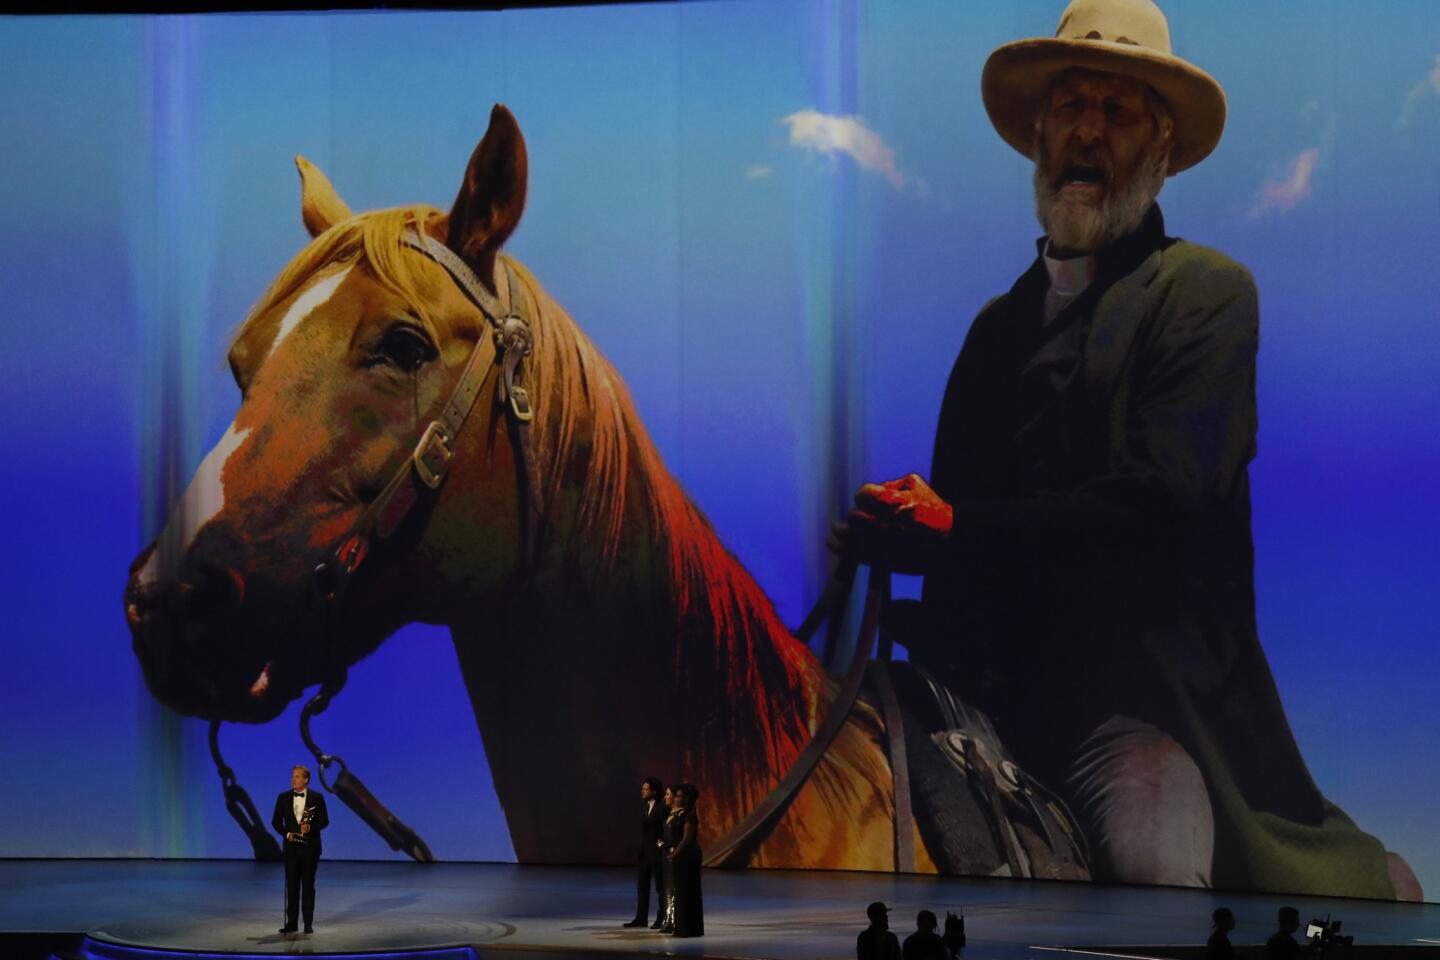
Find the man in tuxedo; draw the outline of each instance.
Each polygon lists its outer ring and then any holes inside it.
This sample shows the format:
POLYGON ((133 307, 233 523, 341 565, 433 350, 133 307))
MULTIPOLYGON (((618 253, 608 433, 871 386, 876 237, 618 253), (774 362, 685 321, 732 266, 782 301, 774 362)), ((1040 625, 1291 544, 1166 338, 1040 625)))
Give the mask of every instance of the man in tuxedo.
POLYGON ((310 774, 306 767, 297 764, 292 770, 292 789, 284 791, 278 795, 272 820, 272 827, 285 838, 283 849, 286 879, 286 922, 279 932, 283 934, 296 934, 298 915, 303 911, 304 933, 313 933, 313 919, 315 892, 315 877, 322 848, 321 833, 329 821, 324 797, 320 792, 309 790, 310 774))
POLYGON ((634 919, 624 924, 625 927, 644 927, 647 922, 650 886, 654 884, 659 904, 652 929, 661 928, 664 909, 664 897, 662 871, 662 850, 660 845, 662 830, 668 811, 661 800, 663 785, 654 777, 643 780, 640 794, 642 802, 638 858, 637 909, 634 919))

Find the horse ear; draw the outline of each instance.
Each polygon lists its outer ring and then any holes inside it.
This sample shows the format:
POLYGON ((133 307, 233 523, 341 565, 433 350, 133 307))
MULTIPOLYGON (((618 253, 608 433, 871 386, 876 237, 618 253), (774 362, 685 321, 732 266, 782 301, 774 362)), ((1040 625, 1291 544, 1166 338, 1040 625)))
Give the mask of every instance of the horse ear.
POLYGON ((528 162, 525 144, 517 122, 506 106, 496 104, 492 110, 487 131, 470 158, 461 187, 448 217, 446 243, 470 265, 484 281, 492 285, 495 254, 517 226, 524 209, 528 179, 528 162))
POLYGON ((297 155, 294 160, 301 179, 302 191, 301 205, 302 219, 307 230, 312 237, 316 237, 332 226, 352 217, 352 213, 323 172, 302 156, 297 155))

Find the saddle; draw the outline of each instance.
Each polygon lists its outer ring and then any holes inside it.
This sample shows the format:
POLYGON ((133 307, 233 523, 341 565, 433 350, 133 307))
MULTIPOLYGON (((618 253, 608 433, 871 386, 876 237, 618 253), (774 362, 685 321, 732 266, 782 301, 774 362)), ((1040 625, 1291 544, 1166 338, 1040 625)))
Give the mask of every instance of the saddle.
POLYGON ((927 850, 941 873, 1074 880, 1089 879, 1087 851, 1078 825, 1062 799, 1021 768, 1004 748, 986 714, 955 696, 922 667, 906 661, 887 664, 903 724, 912 813, 927 850))
MULTIPOLYGON (((896 639, 891 629, 879 630, 884 619, 901 626, 909 617, 886 617, 891 605, 888 572, 872 568, 859 635, 839 693, 808 744, 771 793, 712 846, 706 866, 746 866, 827 751, 864 690, 868 690, 882 711, 893 783, 896 872, 916 871, 914 836, 917 830, 940 873, 1078 880, 1089 879, 1088 854, 1078 823, 1061 798, 1023 770, 1005 748, 986 714, 951 693, 922 666, 891 658, 896 639), (870 657, 879 633, 879 653, 870 657)), ((806 644, 826 619, 831 625, 826 647, 833 651, 857 567, 842 562, 822 597, 795 635, 806 644)))

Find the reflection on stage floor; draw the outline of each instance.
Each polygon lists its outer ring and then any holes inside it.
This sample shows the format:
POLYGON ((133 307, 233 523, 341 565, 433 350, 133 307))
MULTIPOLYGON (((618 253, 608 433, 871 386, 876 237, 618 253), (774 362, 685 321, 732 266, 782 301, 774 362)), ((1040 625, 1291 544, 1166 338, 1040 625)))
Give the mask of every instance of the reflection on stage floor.
POLYGON ((969 939, 964 959, 1119 954, 1177 957, 1186 952, 1154 945, 1204 943, 1214 907, 1230 906, 1239 923, 1233 942, 1259 944, 1273 931, 1278 906, 1295 905, 1304 919, 1332 914, 1355 939, 1352 960, 1374 955, 1377 944, 1393 945, 1385 955, 1440 956, 1440 906, 1035 881, 782 871, 705 871, 706 937, 686 941, 620 925, 634 912, 634 873, 623 869, 410 862, 323 862, 319 871, 314 935, 298 938, 282 937, 283 871, 279 865, 237 861, 9 861, 0 862, 0 929, 14 936, 24 932, 87 933, 98 944, 155 950, 265 957, 471 948, 481 960, 503 957, 536 960, 597 952, 612 957, 674 956, 822 960, 854 957, 855 936, 865 925, 864 906, 877 899, 892 906, 891 927, 903 940, 920 909, 964 914, 969 939))

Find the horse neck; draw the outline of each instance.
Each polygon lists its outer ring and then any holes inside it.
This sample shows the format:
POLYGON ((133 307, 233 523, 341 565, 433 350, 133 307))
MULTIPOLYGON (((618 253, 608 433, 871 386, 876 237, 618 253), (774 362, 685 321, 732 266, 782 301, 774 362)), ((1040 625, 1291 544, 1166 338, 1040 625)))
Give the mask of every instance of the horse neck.
MULTIPOLYGON (((759 586, 719 541, 708 522, 687 502, 678 522, 659 530, 641 485, 632 483, 617 548, 605 555, 585 543, 583 531, 561 537, 571 542, 541 563, 520 597, 510 603, 502 638, 496 634, 493 602, 480 604, 474 623, 455 625, 457 647, 516 850, 522 858, 546 859, 549 846, 562 847, 566 839, 555 831, 553 797, 575 798, 559 818, 576 828, 567 856, 576 857, 597 834, 613 830, 617 811, 595 798, 631 800, 642 776, 691 781, 700 787, 707 834, 735 822, 757 804, 793 762, 807 740, 829 687, 816 658, 790 635, 759 586), (546 796, 551 822, 532 823, 537 794, 546 796)), ((603 849, 596 860, 615 856, 603 849)))
POLYGON ((732 823, 754 807, 791 765, 809 737, 827 690, 825 675, 812 653, 794 639, 755 580, 721 543, 708 523, 692 508, 690 529, 671 530, 660 551, 668 556, 658 567, 658 590, 670 600, 660 604, 675 631, 671 637, 660 635, 657 652, 673 677, 671 708, 681 731, 680 772, 694 779, 709 796, 707 807, 719 822, 732 823))
POLYGON ((595 830, 608 834, 629 803, 645 775, 692 781, 702 790, 702 822, 709 830, 733 822, 753 807, 786 771, 805 743, 830 690, 823 670, 806 648, 793 639, 760 589, 669 475, 638 417, 621 378, 524 269, 518 266, 533 315, 552 336, 547 357, 535 356, 548 427, 540 443, 547 525, 539 561, 520 595, 505 598, 505 626, 497 632, 494 597, 471 597, 469 623, 453 624, 465 677, 516 848, 522 859, 553 848, 581 858, 595 830), (592 822, 567 840, 554 822, 536 824, 533 799, 538 796, 569 825, 592 822))

